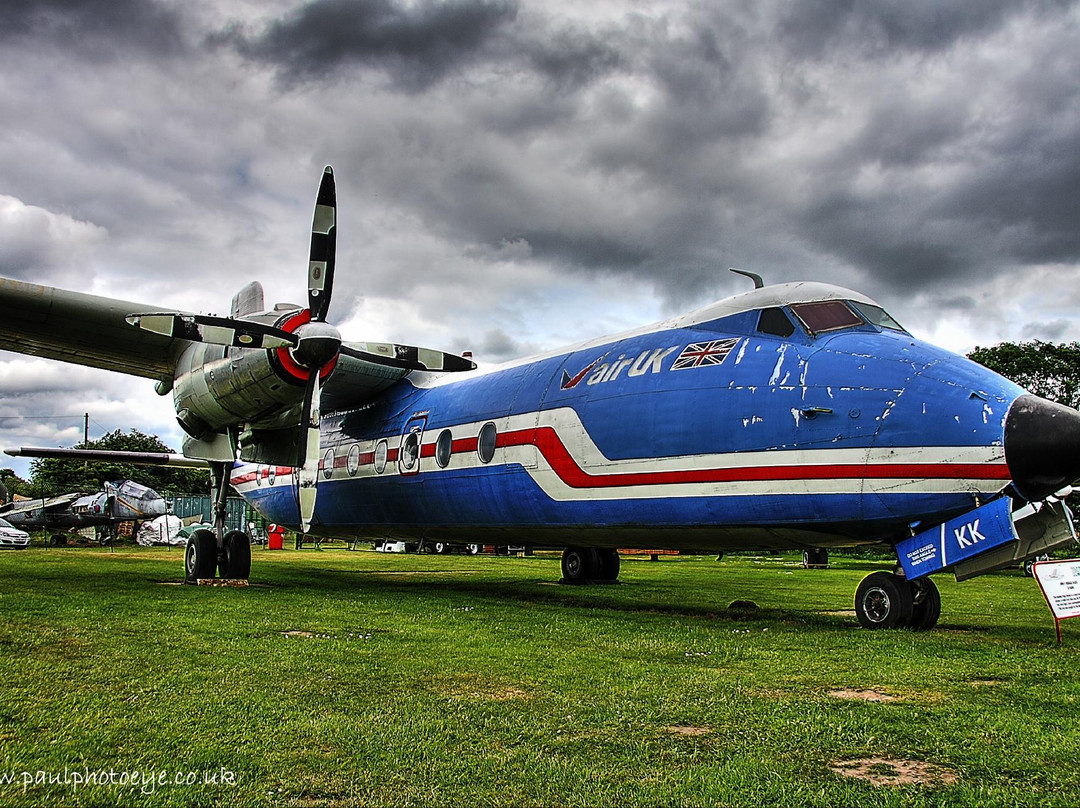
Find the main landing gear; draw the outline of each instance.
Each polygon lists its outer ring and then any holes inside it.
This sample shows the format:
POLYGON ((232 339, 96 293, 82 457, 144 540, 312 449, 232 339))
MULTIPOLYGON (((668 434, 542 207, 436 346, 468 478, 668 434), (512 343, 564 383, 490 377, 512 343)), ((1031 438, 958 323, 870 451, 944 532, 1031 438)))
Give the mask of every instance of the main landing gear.
POLYGON ((620 559, 617 549, 577 548, 568 548, 563 551, 562 563, 563 582, 569 584, 602 583, 615 583, 618 577, 620 566, 620 559))
POLYGON ((251 545, 249 536, 241 531, 225 531, 226 499, 229 487, 230 464, 213 462, 211 466, 214 500, 214 530, 202 529, 194 531, 187 541, 185 552, 185 583, 196 583, 200 580, 212 579, 218 571, 221 579, 249 579, 251 564, 251 545))
POLYGON ((932 629, 939 619, 941 608, 940 594, 934 582, 927 577, 912 581, 892 573, 880 571, 868 575, 860 584, 855 595, 855 611, 861 625, 865 628, 909 628, 920 631, 932 629))

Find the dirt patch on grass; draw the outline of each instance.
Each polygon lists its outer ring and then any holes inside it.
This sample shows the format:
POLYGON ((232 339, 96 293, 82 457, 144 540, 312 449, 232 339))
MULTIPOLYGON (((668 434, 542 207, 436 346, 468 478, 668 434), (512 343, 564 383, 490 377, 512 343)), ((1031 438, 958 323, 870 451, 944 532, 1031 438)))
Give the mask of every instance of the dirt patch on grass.
POLYGON ((681 725, 664 726, 665 731, 674 735, 688 737, 698 737, 710 734, 712 730, 706 727, 681 725))
POLYGON ((835 774, 845 777, 864 781, 878 787, 887 786, 919 785, 930 786, 950 785, 958 782, 958 774, 944 767, 922 761, 896 759, 864 758, 831 763, 829 767, 835 774))
POLYGON ((849 700, 856 700, 879 703, 890 702, 898 700, 897 696, 876 690, 868 689, 836 689, 828 692, 828 695, 834 698, 849 700))
POLYGON ((532 694, 516 686, 479 678, 455 678, 443 683, 441 690, 445 696, 457 700, 487 701, 500 702, 531 699, 532 694))
POLYGON ((373 636, 372 632, 358 631, 348 632, 344 634, 332 634, 323 632, 306 630, 287 630, 279 632, 282 637, 288 639, 292 638, 333 640, 338 639, 363 640, 370 640, 373 636))
POLYGON ((515 687, 491 685, 486 687, 477 687, 450 694, 454 698, 465 698, 477 700, 498 701, 496 702, 519 700, 524 700, 530 698, 530 694, 525 691, 515 687))
MULTIPOLYGON (((273 588, 272 585, 263 583, 252 583, 245 579, 199 579, 199 585, 229 588, 246 588, 269 589, 273 588)), ((155 581, 158 585, 180 587, 191 586, 185 581, 162 580, 155 581)))

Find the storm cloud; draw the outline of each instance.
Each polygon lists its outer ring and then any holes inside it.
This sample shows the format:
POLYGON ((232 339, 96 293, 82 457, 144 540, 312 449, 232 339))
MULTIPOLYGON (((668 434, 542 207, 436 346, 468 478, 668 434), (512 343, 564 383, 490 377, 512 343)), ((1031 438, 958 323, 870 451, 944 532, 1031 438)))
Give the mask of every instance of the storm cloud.
MULTIPOLYGON (((610 2, 315 0, 311 2, 166 4, 141 0, 30 0, 0 9, 0 273, 170 307, 222 312, 233 292, 253 277, 265 282, 270 300, 301 300, 312 199, 322 165, 335 165, 340 201, 339 269, 332 315, 353 339, 382 339, 476 352, 479 361, 496 361, 655 319, 746 288, 726 267, 754 270, 771 282, 810 279, 848 285, 878 298, 911 330, 959 350, 1032 335, 1067 340, 1080 338, 1080 84, 1080 9, 1063 0, 953 2, 868 0, 610 2)), ((172 420, 168 400, 146 402, 156 425, 172 420)))

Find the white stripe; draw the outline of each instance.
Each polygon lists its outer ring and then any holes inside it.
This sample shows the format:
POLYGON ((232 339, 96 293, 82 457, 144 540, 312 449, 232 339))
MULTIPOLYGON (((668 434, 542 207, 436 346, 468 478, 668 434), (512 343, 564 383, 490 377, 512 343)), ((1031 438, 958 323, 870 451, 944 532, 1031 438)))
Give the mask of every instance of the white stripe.
MULTIPOLYGON (((500 434, 543 426, 552 426, 577 465, 588 475, 644 474, 786 466, 801 467, 820 465, 965 464, 1003 463, 1004 454, 1001 446, 846 448, 824 448, 690 455, 656 458, 609 459, 597 448, 574 409, 565 408, 493 419, 500 434)), ((844 494, 904 494, 995 493, 1005 487, 1001 480, 937 478, 893 478, 807 479, 718 482, 694 482, 575 488, 566 484, 534 445, 497 448, 490 467, 522 466, 550 498, 561 501, 685 497, 844 494)), ((423 475, 483 467, 476 452, 456 452, 445 469, 439 467, 432 456, 421 459, 423 475)), ((449 427, 454 440, 476 438, 486 419, 449 427)), ((364 464, 354 476, 358 479, 376 476, 372 464, 364 464)), ((423 446, 432 446, 443 429, 425 431, 423 446)), ((346 468, 334 468, 330 480, 351 479, 346 468)), ((374 452, 377 440, 361 441, 358 448, 364 453, 374 452)), ((387 436, 390 448, 400 448, 401 435, 387 436)), ((347 454, 349 444, 334 446, 337 456, 347 454)), ((396 464, 388 464, 383 476, 397 474, 396 464)))

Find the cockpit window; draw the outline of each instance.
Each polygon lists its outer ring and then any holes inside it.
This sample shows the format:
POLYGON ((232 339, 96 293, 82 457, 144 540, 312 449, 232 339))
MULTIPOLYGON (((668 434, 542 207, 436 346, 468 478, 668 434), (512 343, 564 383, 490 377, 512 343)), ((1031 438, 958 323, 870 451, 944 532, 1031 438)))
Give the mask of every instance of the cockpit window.
POLYGON ((821 302, 794 304, 790 307, 811 334, 816 334, 864 325, 862 318, 851 309, 845 302, 837 300, 830 300, 821 302))
POLYGON ((900 331, 905 331, 902 326, 898 323, 881 307, 865 303, 852 303, 855 309, 871 324, 878 327, 900 331))
POLYGON ((761 311, 757 328, 758 332, 786 338, 791 336, 794 332, 794 325, 784 311, 779 308, 766 308, 761 311))

